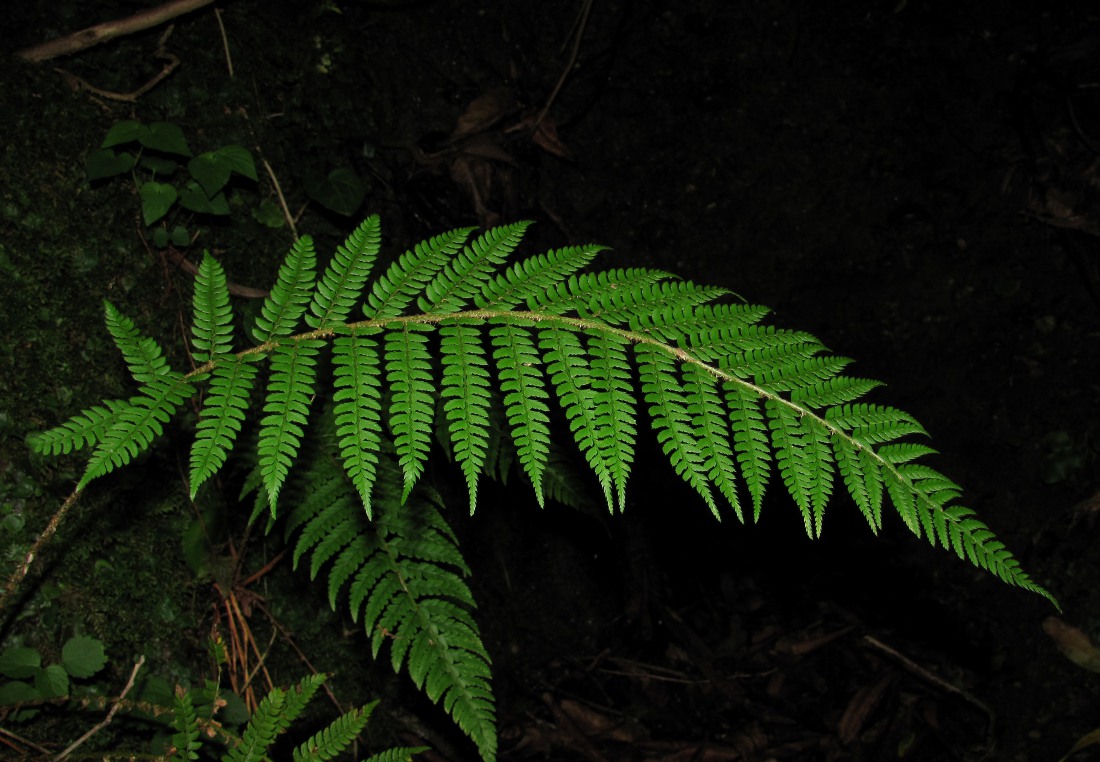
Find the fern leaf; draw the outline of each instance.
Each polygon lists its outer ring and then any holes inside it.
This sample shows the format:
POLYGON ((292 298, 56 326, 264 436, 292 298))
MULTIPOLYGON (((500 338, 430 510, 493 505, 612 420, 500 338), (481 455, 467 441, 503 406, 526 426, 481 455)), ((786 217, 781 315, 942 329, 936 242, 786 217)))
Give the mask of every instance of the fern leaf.
POLYGON ((442 361, 441 395, 454 455, 466 479, 471 513, 475 510, 478 477, 482 470, 488 442, 489 376, 485 354, 478 329, 467 324, 449 321, 440 328, 442 361))
POLYGON ((759 305, 737 304, 703 304, 698 306, 686 306, 668 307, 633 316, 631 320, 631 328, 661 341, 683 343, 683 339, 690 338, 690 345, 694 354, 701 359, 709 361, 728 353, 728 351, 709 353, 705 348, 708 343, 728 340, 754 328, 771 310, 759 305))
POLYGON ((802 514, 808 536, 812 538, 820 537, 825 506, 831 493, 833 476, 831 448, 827 431, 814 416, 801 416, 785 404, 770 399, 765 403, 772 435, 772 441, 780 474, 788 490, 802 514))
POLYGON ((234 357, 215 367, 196 429, 196 437, 191 449, 190 495, 193 500, 201 484, 221 468, 241 429, 257 370, 251 356, 244 355, 234 357))
POLYGON ((271 372, 261 425, 258 448, 260 468, 273 517, 279 492, 300 445, 307 419, 309 405, 314 393, 316 370, 316 357, 324 342, 313 340, 300 340, 291 343, 277 346, 271 356, 271 372))
POLYGON ((407 497, 422 472, 430 447, 430 435, 435 403, 426 333, 431 327, 401 324, 391 328, 385 337, 385 362, 387 382, 392 390, 390 409, 390 427, 403 471, 405 484, 404 496, 407 497))
POLYGON ((93 406, 74 416, 64 423, 46 431, 33 433, 28 439, 29 444, 36 453, 47 455, 56 455, 65 454, 97 444, 103 436, 117 421, 121 413, 132 406, 125 400, 105 400, 102 404, 93 406))
POLYGON ((190 692, 177 687, 177 692, 174 698, 171 725, 176 732, 172 737, 172 744, 176 755, 183 759, 192 760, 200 759, 198 752, 201 747, 199 739, 200 731, 197 715, 194 708, 190 692))
POLYGON ((731 426, 734 433, 734 448, 743 478, 749 491, 753 507, 753 522, 758 521, 762 507, 764 494, 770 475, 770 465, 772 458, 763 414, 760 409, 760 401, 758 397, 740 385, 727 383, 724 387, 726 401, 730 415, 731 426))
POLYGON ((633 460, 636 431, 634 391, 631 384, 629 367, 624 342, 618 336, 601 331, 593 331, 588 340, 588 351, 591 356, 590 370, 595 444, 607 466, 609 483, 602 485, 610 508, 617 506, 620 512, 625 509, 625 486, 633 460))
POLYGON ((448 232, 418 244, 392 264, 388 270, 376 280, 363 308, 364 315, 368 318, 380 319, 399 316, 428 283, 444 268, 452 256, 459 250, 473 229, 465 228, 448 232))
POLYGON ((381 414, 380 364, 377 339, 362 333, 352 336, 339 336, 333 343, 335 421, 342 459, 349 478, 359 494, 369 518, 372 510, 371 492, 375 477, 380 446, 381 414))
MULTIPOLYGON (((349 607, 355 621, 361 620, 371 638, 372 652, 376 655, 389 642, 394 670, 407 666, 411 678, 434 700, 439 701, 477 745, 486 760, 494 759, 496 747, 493 700, 489 682, 489 661, 472 615, 473 597, 463 578, 470 572, 458 549, 457 540, 435 505, 422 498, 419 490, 402 503, 403 478, 397 467, 380 467, 375 490, 375 518, 372 526, 364 514, 347 500, 336 498, 329 507, 316 500, 295 507, 290 520, 301 528, 296 555, 311 536, 340 535, 334 544, 346 543, 330 564, 329 592, 332 599, 346 585, 349 607), (314 530, 314 522, 323 522, 325 528, 314 530)), ((316 474, 334 468, 323 458, 317 458, 316 474)), ((323 538, 316 549, 326 552, 323 538)))
POLYGON ((205 252, 196 276, 193 299, 192 343, 194 361, 201 365, 219 356, 228 354, 232 348, 232 311, 230 306, 226 274, 223 268, 209 252, 205 252))
POLYGON ((852 361, 848 358, 829 356, 816 356, 765 370, 759 370, 756 374, 756 384, 772 392, 791 392, 802 387, 810 387, 815 388, 832 379, 852 361))
POLYGON ((299 716, 325 679, 323 674, 307 676, 294 688, 289 691, 274 687, 263 699, 250 719, 241 737, 241 742, 222 758, 223 762, 258 762, 268 759, 268 751, 279 735, 285 732, 299 716))
POLYGON ((572 312, 579 313, 585 310, 604 293, 621 288, 631 290, 645 287, 674 276, 662 271, 640 268, 629 268, 573 276, 549 290, 530 294, 527 298, 528 308, 533 311, 556 315, 564 315, 572 312))
POLYGON ((640 315, 649 315, 666 311, 687 310, 706 304, 729 293, 726 289, 714 287, 702 287, 690 282, 675 281, 640 285, 633 288, 615 288, 598 293, 593 301, 581 314, 614 325, 628 322, 640 315))
POLYGON ((878 533, 882 527, 882 517, 881 512, 883 492, 883 482, 879 465, 866 449, 858 446, 848 438, 835 434, 833 438, 833 447, 837 466, 844 484, 857 506, 868 522, 873 532, 878 533))
POLYGON ((314 285, 316 255, 311 237, 304 236, 295 242, 279 269, 276 283, 264 301, 252 331, 254 338, 261 344, 279 338, 289 336, 297 326, 310 301, 314 285))
POLYGON ((902 411, 889 407, 861 403, 843 405, 826 409, 826 420, 841 431, 848 432, 856 440, 865 445, 873 445, 893 441, 909 435, 917 434, 927 436, 927 432, 912 416, 902 411))
POLYGON ((326 327, 341 324, 345 321, 355 303, 359 298, 377 256, 381 244, 380 221, 378 215, 372 215, 363 222, 336 251, 318 284, 305 321, 312 328, 326 327))
POLYGON ((651 421, 661 447, 677 474, 699 493, 716 518, 720 518, 709 484, 709 480, 681 386, 675 376, 675 363, 668 353, 649 344, 642 344, 636 347, 642 391, 645 400, 648 404, 651 421))
POLYGON ((683 392, 692 427, 697 433, 702 469, 720 493, 733 508, 739 521, 743 523, 744 519, 738 495, 736 470, 725 406, 719 393, 717 378, 695 364, 685 364, 683 368, 683 392))
POLYGON ((558 285, 591 262, 593 258, 606 248, 598 245, 586 245, 559 249, 530 257, 514 264, 485 284, 480 295, 474 301, 478 308, 510 309, 525 302, 533 294, 541 294, 558 285))
POLYGON ((279 732, 279 716, 284 710, 286 699, 286 692, 277 687, 269 691, 251 717, 242 735, 241 742, 222 757, 222 762, 260 762, 268 757, 267 750, 274 742, 279 732))
POLYGON ((328 726, 294 749, 292 753, 292 762, 309 762, 313 760, 323 761, 331 759, 342 752, 353 743, 358 735, 365 727, 377 702, 354 709, 344 714, 328 726))
POLYGON ((460 310, 476 295, 480 293, 485 283, 520 242, 531 221, 521 221, 488 230, 466 247, 446 265, 424 289, 424 294, 418 301, 420 308, 427 313, 446 313, 460 310))
POLYGON ((839 405, 857 400, 875 388, 882 386, 880 381, 842 376, 832 378, 807 386, 802 386, 794 389, 791 394, 791 401, 808 408, 819 408, 839 405))
POLYGON ((152 339, 142 335, 130 319, 117 310, 111 302, 104 300, 107 327, 123 356, 131 374, 138 383, 145 384, 170 373, 169 367, 158 344, 152 339))
POLYGON ((497 368, 503 400, 519 460, 534 489, 540 507, 545 505, 543 478, 550 449, 549 409, 544 401, 547 397, 545 382, 539 367, 540 359, 528 328, 513 324, 505 324, 491 329, 491 342, 494 349, 493 358, 497 368))
POLYGON ((395 747, 371 756, 365 759, 364 762, 412 762, 413 756, 423 752, 428 751, 430 747, 420 746, 422 747, 395 747))
POLYGON ((129 399, 125 409, 121 409, 101 438, 77 487, 81 491, 91 481, 129 462, 140 453, 148 449, 154 439, 162 433, 164 424, 185 400, 194 393, 194 387, 179 373, 169 371, 144 385, 138 395, 129 399))

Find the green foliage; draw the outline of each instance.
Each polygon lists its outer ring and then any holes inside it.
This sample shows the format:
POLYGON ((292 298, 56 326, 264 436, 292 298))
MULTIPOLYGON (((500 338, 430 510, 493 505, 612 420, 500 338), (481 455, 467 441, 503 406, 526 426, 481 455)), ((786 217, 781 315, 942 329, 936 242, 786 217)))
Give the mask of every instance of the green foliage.
MULTIPOLYGON (((304 237, 292 247, 250 333, 257 345, 234 352, 225 276, 212 256, 204 257, 194 291, 193 351, 201 366, 186 374, 169 369, 158 346, 112 305, 107 306, 108 328, 140 388, 134 397, 97 404, 30 441, 38 452, 58 454, 89 448, 92 454, 78 489, 136 457, 201 382, 209 385, 191 455, 192 493, 221 468, 240 433, 263 360, 268 372, 259 425, 257 486, 274 520, 284 486, 297 497, 286 530, 296 536, 295 562, 309 554, 312 575, 327 567, 330 604, 346 590, 351 614, 363 619, 375 653, 389 640, 392 663, 448 711, 490 761, 496 747, 487 655, 473 620, 465 566, 433 496, 419 487, 436 433, 445 441, 465 480, 472 512, 481 474, 507 471, 507 450, 533 486, 536 500, 573 491, 558 469, 559 429, 568 429, 612 512, 623 510, 638 438, 648 426, 671 466, 718 518, 728 512, 757 520, 773 472, 777 471, 811 538, 822 534, 827 505, 842 486, 875 533, 883 526, 883 507, 892 507, 910 531, 1013 584, 1053 600, 960 499, 961 489, 923 461, 932 450, 910 438, 925 435, 919 423, 903 411, 863 400, 878 382, 841 375, 850 360, 828 354, 814 336, 763 324, 766 308, 729 302, 726 290, 678 280, 663 272, 638 268, 582 273, 600 247, 571 247, 507 264, 528 223, 498 227, 469 242, 470 229, 454 230, 419 243, 371 279, 380 241, 378 217, 370 217, 347 239, 317 280, 314 244, 304 237), (337 449, 326 470, 301 455, 314 401, 318 397, 337 449), (319 370, 330 357, 334 390, 326 395, 319 370), (359 304, 365 319, 349 318, 359 304)), ((279 732, 294 695, 275 695, 255 720, 248 748, 257 751, 279 732)))
POLYGON ((71 689, 71 679, 82 680, 93 677, 105 667, 107 662, 103 644, 97 639, 86 636, 75 636, 66 641, 62 648, 61 663, 44 665, 41 655, 36 649, 19 646, 7 648, 0 655, 0 674, 12 679, 0 685, 0 706, 28 703, 68 695, 71 689))
MULTIPOLYGON (((163 219, 177 203, 183 208, 196 213, 223 216, 231 214, 226 191, 234 174, 256 182, 258 178, 253 157, 247 149, 238 145, 226 146, 194 156, 179 125, 166 122, 157 122, 147 125, 134 120, 123 120, 111 127, 99 149, 89 154, 86 160, 86 179, 93 182, 131 173, 136 181, 145 225, 150 226, 163 219), (180 170, 185 161, 186 175, 180 170)), ((180 247, 190 244, 190 237, 184 227, 176 226, 170 231, 163 227, 154 230, 154 243, 161 248, 170 244, 180 247)))

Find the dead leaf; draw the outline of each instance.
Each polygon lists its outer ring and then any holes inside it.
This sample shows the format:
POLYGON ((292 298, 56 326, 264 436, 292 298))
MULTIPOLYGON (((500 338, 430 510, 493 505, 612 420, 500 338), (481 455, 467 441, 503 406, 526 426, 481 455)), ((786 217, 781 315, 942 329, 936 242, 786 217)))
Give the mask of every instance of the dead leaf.
POLYGON ((458 119, 450 140, 454 143, 464 137, 486 131, 517 109, 515 95, 511 88, 502 86, 494 89, 480 96, 470 103, 458 119))
POLYGON ((1088 636, 1079 629, 1068 624, 1056 617, 1051 616, 1043 621, 1043 629, 1054 642, 1057 648, 1071 661, 1079 666, 1094 672, 1100 672, 1100 651, 1091 642, 1088 636))
POLYGON ((838 724, 837 733, 842 744, 847 745, 854 741, 861 733, 868 717, 881 701, 884 691, 893 681, 893 675, 887 674, 874 684, 861 687, 849 702, 838 724))

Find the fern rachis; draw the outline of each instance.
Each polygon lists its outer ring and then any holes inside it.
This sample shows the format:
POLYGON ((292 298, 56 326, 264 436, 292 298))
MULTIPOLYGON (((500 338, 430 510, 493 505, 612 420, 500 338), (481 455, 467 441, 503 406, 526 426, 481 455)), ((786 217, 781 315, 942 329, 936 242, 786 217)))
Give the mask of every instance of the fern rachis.
POLYGON ((299 534, 294 561, 310 552, 312 575, 328 567, 330 604, 346 589, 353 617, 363 617, 376 654, 389 635, 394 668, 406 665, 415 682, 446 707, 489 760, 496 755, 487 656, 472 618, 464 564, 439 511, 413 511, 435 430, 444 431, 474 510, 479 477, 492 466, 499 438, 508 440, 541 505, 554 467, 554 408, 558 409, 611 509, 623 510, 637 439, 648 425, 673 469, 719 518, 729 505, 739 520, 758 517, 774 464, 811 537, 821 535, 827 504, 839 489, 846 491, 876 533, 888 502, 911 531, 1016 585, 1049 598, 971 510, 958 503, 960 489, 921 460, 932 451, 909 438, 925 434, 919 423, 901 410, 862 401, 878 382, 841 375, 849 360, 829 355, 814 336, 761 324, 767 309, 722 301, 729 292, 674 279, 665 272, 636 268, 582 274, 601 248, 573 246, 504 265, 523 237, 527 222, 490 230, 468 244, 470 229, 450 231, 418 244, 371 280, 381 238, 378 217, 370 217, 340 247, 318 280, 312 240, 303 237, 290 250, 252 331, 257 346, 234 353, 225 273, 210 255, 203 257, 195 287, 193 349, 200 366, 186 375, 169 369, 160 348, 112 305, 106 307, 108 327, 140 389, 135 397, 94 406, 31 441, 36 450, 56 455, 87 447, 93 452, 77 490, 137 456, 201 382, 209 385, 191 455, 191 491, 223 467, 255 389, 265 388, 259 434, 259 481, 272 516, 297 471, 309 486, 291 514, 290 528, 299 534), (317 415, 320 407, 332 425, 343 475, 300 468, 302 442, 317 415), (332 364, 331 415, 319 382, 318 365, 330 353, 332 364), (448 568, 437 580, 424 569, 448 568), (361 304, 363 319, 348 318, 361 304), (266 363, 266 385, 257 378, 266 363))

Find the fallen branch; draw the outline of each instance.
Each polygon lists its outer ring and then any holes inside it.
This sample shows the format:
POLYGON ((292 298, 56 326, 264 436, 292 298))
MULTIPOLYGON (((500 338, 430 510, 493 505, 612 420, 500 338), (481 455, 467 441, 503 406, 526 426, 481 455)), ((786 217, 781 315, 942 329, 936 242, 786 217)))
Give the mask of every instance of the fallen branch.
POLYGON ((145 30, 210 4, 214 0, 172 0, 165 4, 122 19, 105 22, 51 41, 17 51, 16 56, 25 61, 37 63, 84 50, 118 37, 145 30))

